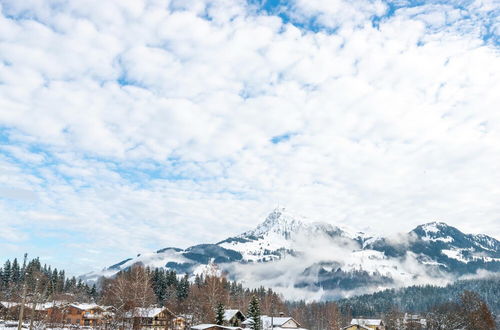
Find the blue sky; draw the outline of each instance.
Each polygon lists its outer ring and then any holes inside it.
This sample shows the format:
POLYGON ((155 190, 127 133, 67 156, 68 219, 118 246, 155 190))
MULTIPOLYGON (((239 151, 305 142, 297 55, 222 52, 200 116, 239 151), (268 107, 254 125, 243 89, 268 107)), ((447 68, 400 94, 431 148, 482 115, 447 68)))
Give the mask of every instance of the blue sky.
POLYGON ((442 220, 467 232, 486 233, 500 239, 500 135, 499 1, 416 1, 324 0, 263 1, 205 0, 27 1, 5 0, 0 2, 0 258, 20 256, 25 252, 76 274, 101 268, 138 253, 168 246, 184 247, 200 242, 214 242, 248 229, 264 219, 278 203, 306 217, 380 234, 406 231, 425 221, 442 220))

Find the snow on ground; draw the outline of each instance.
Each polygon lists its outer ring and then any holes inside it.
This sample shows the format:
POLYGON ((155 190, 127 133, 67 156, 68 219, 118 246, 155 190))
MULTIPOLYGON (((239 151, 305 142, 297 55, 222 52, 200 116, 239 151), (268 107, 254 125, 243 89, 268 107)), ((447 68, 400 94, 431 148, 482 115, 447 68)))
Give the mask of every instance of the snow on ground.
POLYGON ((468 263, 470 261, 463 257, 462 251, 465 249, 454 249, 452 250, 442 250, 441 253, 449 258, 457 260, 464 263, 468 263))
POLYGON ((446 243, 450 243, 454 241, 454 239, 453 238, 449 236, 443 237, 432 238, 427 236, 422 237, 422 240, 427 241, 441 241, 446 243))

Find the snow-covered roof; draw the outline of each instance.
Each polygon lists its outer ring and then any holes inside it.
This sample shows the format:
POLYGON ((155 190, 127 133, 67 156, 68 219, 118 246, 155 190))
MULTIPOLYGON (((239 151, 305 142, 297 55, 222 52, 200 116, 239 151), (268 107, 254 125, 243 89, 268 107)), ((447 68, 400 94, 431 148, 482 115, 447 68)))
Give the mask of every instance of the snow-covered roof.
POLYGON ((351 325, 373 326, 376 326, 383 325, 383 321, 380 319, 352 319, 351 321, 351 325))
POLYGON ((164 307, 150 307, 146 308, 135 308, 133 315, 132 312, 127 312, 125 316, 129 318, 132 317, 137 317, 152 318, 156 316, 162 312, 166 310, 171 314, 174 316, 176 316, 166 308, 164 307))
POLYGON ((199 324, 201 325, 196 325, 191 327, 191 329, 196 330, 203 330, 215 327, 227 330, 240 330, 243 328, 237 327, 225 326, 214 324, 199 324))
POLYGON ((227 321, 231 320, 239 311, 244 317, 244 314, 240 311, 236 309, 226 309, 224 313, 224 320, 227 321))
POLYGON ((36 304, 35 310, 42 311, 44 311, 50 308, 54 307, 58 307, 70 304, 68 302, 60 301, 51 301, 53 302, 48 302, 40 303, 36 304))
POLYGON ((135 312, 137 313, 134 313, 138 316, 145 317, 154 317, 161 313, 164 309, 165 308, 160 308, 157 307, 153 308, 137 308, 135 312))
MULTIPOLYGON (((296 323, 298 327, 293 329, 301 329, 299 323, 291 317, 273 317, 265 315, 261 315, 261 322, 262 326, 264 329, 271 328, 271 324, 273 329, 281 329, 281 326, 291 320, 295 323, 296 323)), ((245 325, 250 325, 254 322, 252 318, 249 318, 243 322, 241 323, 245 325)), ((286 329, 291 329, 287 327, 286 329)))
MULTIPOLYGON (((54 302, 49 302, 37 303, 35 306, 35 310, 40 311, 44 311, 48 309, 48 308, 60 306, 67 304, 67 302, 57 301, 52 301, 54 302)), ((0 305, 6 308, 12 308, 21 305, 21 303, 17 302, 0 301, 0 305)), ((26 303, 25 306, 27 308, 32 308, 33 305, 30 303, 26 303)))
POLYGON ((86 311, 86 310, 90 310, 98 308, 99 309, 103 309, 102 307, 96 304, 92 303, 88 304, 89 303, 72 303, 74 304, 70 304, 70 306, 78 309, 86 311))
POLYGON ((5 308, 10 308, 15 307, 21 304, 17 302, 1 301, 0 300, 0 305, 1 305, 5 308))
MULTIPOLYGON (((368 330, 373 330, 373 328, 369 328, 369 327, 362 325, 356 324, 357 327, 361 329, 368 330)), ((353 326, 352 324, 343 328, 342 329, 342 330, 347 329, 353 326)))

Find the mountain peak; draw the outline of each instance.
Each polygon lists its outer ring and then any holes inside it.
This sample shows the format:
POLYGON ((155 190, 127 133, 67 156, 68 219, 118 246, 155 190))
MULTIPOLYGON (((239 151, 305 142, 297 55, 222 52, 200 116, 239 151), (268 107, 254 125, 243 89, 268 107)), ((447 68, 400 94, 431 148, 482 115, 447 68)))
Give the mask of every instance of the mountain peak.
POLYGON ((298 230, 299 228, 304 227, 304 218, 293 214, 287 210, 283 207, 277 207, 266 217, 265 221, 258 225, 254 230, 250 231, 251 234, 255 236, 259 236, 268 232, 274 232, 283 234, 298 230))
POLYGON ((421 228, 423 231, 432 233, 436 233, 445 229, 452 227, 443 222, 433 221, 419 226, 416 228, 421 228))

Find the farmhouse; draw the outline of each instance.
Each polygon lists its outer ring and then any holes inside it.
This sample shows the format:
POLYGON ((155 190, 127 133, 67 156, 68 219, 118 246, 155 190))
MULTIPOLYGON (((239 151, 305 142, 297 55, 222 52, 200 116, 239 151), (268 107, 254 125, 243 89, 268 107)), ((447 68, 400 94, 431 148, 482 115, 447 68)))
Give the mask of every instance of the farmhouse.
POLYGON ((380 319, 352 319, 350 325, 346 327, 343 328, 343 330, 359 330, 357 329, 366 330, 385 330, 386 328, 384 322, 380 319))
POLYGON ((69 305, 62 308, 49 308, 48 313, 49 319, 53 312, 54 313, 58 312, 62 312, 63 323, 68 324, 74 325, 91 326, 96 326, 100 324, 105 315, 105 311, 104 308, 96 304, 85 304, 75 303, 69 305))
POLYGON ((235 309, 226 309, 224 315, 224 325, 227 326, 231 326, 236 327, 240 326, 242 322, 246 319, 245 315, 239 310, 235 309))
MULTIPOLYGON (((261 322, 262 330, 287 330, 291 329, 296 330, 304 330, 298 322, 291 317, 286 317, 282 316, 278 317, 275 317, 264 315, 261 318, 261 322)), ((253 321, 251 318, 248 319, 241 323, 245 328, 249 328, 253 321)))
POLYGON ((239 327, 226 326, 214 324, 201 324, 199 325, 193 326, 192 325, 191 330, 243 330, 243 328, 239 327))
POLYGON ((163 307, 151 307, 147 308, 136 308, 133 313, 129 313, 126 317, 132 323, 134 328, 138 328, 146 330, 156 330, 160 329, 177 330, 181 330, 185 328, 185 319, 177 316, 167 308, 163 307))

